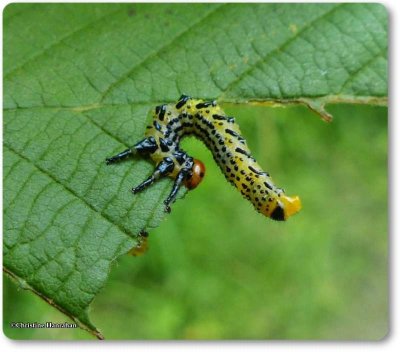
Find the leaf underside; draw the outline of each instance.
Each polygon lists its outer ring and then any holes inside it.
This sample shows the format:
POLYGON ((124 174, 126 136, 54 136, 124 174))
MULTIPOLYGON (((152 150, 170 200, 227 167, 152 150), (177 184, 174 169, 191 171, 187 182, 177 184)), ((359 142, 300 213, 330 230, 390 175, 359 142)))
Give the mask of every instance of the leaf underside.
POLYGON ((327 120, 331 118, 324 108, 325 104, 339 102, 385 104, 387 99, 387 13, 383 6, 376 4, 209 4, 10 4, 4 11, 4 254, 4 270, 22 287, 33 291, 98 337, 103 337, 88 319, 88 306, 105 283, 112 261, 138 244, 137 235, 141 230, 157 227, 164 216, 162 204, 171 186, 171 180, 162 180, 145 192, 134 197, 128 190, 146 178, 154 166, 143 160, 121 164, 117 167, 106 167, 103 159, 142 139, 149 109, 161 102, 175 101, 182 93, 206 99, 217 99, 221 102, 269 104, 304 103, 327 120))

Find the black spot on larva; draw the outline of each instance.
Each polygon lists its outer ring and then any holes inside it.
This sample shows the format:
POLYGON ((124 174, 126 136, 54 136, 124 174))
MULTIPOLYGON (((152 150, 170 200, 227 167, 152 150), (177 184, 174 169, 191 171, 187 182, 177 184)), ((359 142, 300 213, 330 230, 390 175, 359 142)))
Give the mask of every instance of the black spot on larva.
MULTIPOLYGON (((248 157, 252 156, 246 151, 238 147, 234 150, 239 153, 247 156, 248 157)), ((252 166, 249 166, 249 170, 251 167, 252 166)))
POLYGON ((242 170, 239 172, 243 175, 245 175, 245 172, 246 171, 242 170))
POLYGON ((184 129, 185 133, 184 131, 184 134, 188 134, 190 133, 190 129, 193 128, 193 124, 190 122, 184 122, 182 125, 184 129))
POLYGON ((204 116, 200 114, 196 114, 196 116, 203 124, 207 125, 208 128, 212 130, 216 128, 215 127, 212 122, 211 122, 204 117, 204 116))
POLYGON ((245 189, 249 188, 248 187, 245 183, 242 183, 242 187, 245 189))
POLYGON ((209 102, 206 102, 198 103, 196 106, 197 110, 198 109, 206 108, 210 106, 216 106, 216 102, 214 101, 207 101, 209 102))
POLYGON ((229 167, 226 167, 226 170, 228 173, 232 171, 231 170, 229 167))
POLYGON ((226 118, 227 117, 216 114, 214 114, 212 115, 213 119, 218 120, 226 120, 226 118))
POLYGON ((237 165, 235 165, 234 168, 235 171, 238 171, 239 169, 237 165))
POLYGON ((264 182, 264 184, 268 189, 273 190, 272 186, 266 182, 264 182))
POLYGON ((179 122, 179 117, 177 117, 169 121, 168 125, 172 125, 179 122))
POLYGON ((156 107, 156 113, 161 121, 165 120, 164 119, 165 114, 166 110, 166 105, 164 104, 162 105, 160 105, 156 107))
POLYGON ((283 221, 284 219, 284 209, 278 205, 273 211, 270 216, 273 219, 279 221, 283 221))
MULTIPOLYGON (((176 105, 176 109, 179 109, 185 105, 186 103, 190 98, 189 96, 183 95, 182 95, 179 100, 177 104, 176 105)), ((188 107, 189 109, 189 106, 188 107)))
POLYGON ((162 138, 159 139, 160 143, 160 147, 163 152, 168 152, 169 150, 169 148, 166 141, 162 138))
POLYGON ((155 120, 154 119, 153 124, 156 129, 156 130, 161 131, 162 131, 161 125, 155 120))
POLYGON ((236 132, 229 129, 225 129, 225 131, 226 133, 231 135, 235 137, 243 144, 245 144, 242 142, 245 142, 244 138, 241 136, 236 132))
POLYGON ((177 134, 182 130, 184 129, 184 126, 182 125, 178 126, 180 127, 175 128, 174 132, 177 134))
POLYGON ((266 172, 257 170, 250 165, 248 168, 255 173, 259 175, 263 175, 268 176, 270 175, 266 172))
POLYGON ((198 125, 197 126, 198 130, 200 130, 206 138, 207 139, 209 139, 209 135, 208 130, 198 125))
POLYGON ((250 165, 248 168, 255 173, 258 174, 261 172, 257 170, 250 165))
POLYGON ((178 152, 173 153, 174 156, 178 162, 178 163, 182 165, 187 159, 187 154, 185 152, 181 151, 176 151, 178 152))
POLYGON ((240 181, 240 177, 238 176, 236 176, 236 180, 239 181, 240 181))

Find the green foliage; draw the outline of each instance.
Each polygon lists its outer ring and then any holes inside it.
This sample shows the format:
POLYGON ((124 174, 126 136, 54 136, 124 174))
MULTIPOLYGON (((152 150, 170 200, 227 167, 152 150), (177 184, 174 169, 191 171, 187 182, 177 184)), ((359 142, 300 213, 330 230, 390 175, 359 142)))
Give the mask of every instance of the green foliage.
MULTIPOLYGON (((30 289, 96 335, 101 336, 87 317, 88 305, 104 285, 112 262, 136 244, 139 230, 157 227, 164 216, 162 202, 171 187, 169 179, 161 181, 144 193, 134 197, 128 190, 147 176, 153 166, 143 160, 106 168, 104 158, 131 145, 142 137, 148 110, 159 102, 173 101, 183 92, 200 98, 217 98, 221 101, 304 102, 328 118, 323 104, 336 101, 384 103, 387 92, 387 15, 382 5, 370 4, 279 5, 269 4, 164 4, 11 4, 4 10, 4 264, 6 272, 23 288, 30 289)), ((231 216, 226 208, 230 203, 224 203, 217 218, 231 216)), ((249 235, 245 226, 236 236, 245 242, 249 235)), ((277 225, 262 219, 265 231, 272 231, 277 225)), ((311 232, 306 226, 299 226, 298 234, 311 232)), ((290 184, 294 176, 289 169, 285 184, 290 184)), ((241 209, 242 200, 237 196, 234 208, 241 209)), ((240 118, 240 110, 231 109, 231 113, 240 118)), ((174 207, 177 213, 182 206, 178 200, 174 207)), ((265 137, 248 135, 261 142, 265 137)), ((285 150, 276 144, 271 150, 285 150)), ((171 238, 173 245, 179 247, 177 239, 171 238)), ((177 221, 175 231, 179 233, 181 226, 177 221)), ((219 232, 230 231, 221 225, 219 232)), ((285 166, 277 162, 275 170, 285 166)), ((314 180, 308 180, 308 186, 312 188, 314 180)), ((207 207, 207 195, 201 201, 207 207)), ((217 187, 225 182, 219 177, 217 187)), ((216 256, 205 251, 203 255, 216 256)), ((308 134, 306 125, 302 133, 308 134)))
MULTIPOLYGON (((336 120, 331 124, 322 123, 304 108, 292 107, 286 109, 229 105, 226 110, 237 117, 258 161, 289 194, 300 194, 303 204, 303 210, 284 224, 270 221, 256 212, 224 178, 207 148, 193 138, 184 140, 184 149, 203 161, 207 167, 206 176, 200 187, 186 195, 185 200, 177 202, 167 220, 150 232, 148 253, 140 257, 122 256, 113 267, 106 284, 91 305, 91 319, 108 339, 216 339, 220 338, 255 339, 378 339, 385 335, 388 327, 387 257, 388 253, 387 164, 387 108, 352 106, 330 106, 336 120)), ((64 321, 63 316, 32 295, 19 291, 5 279, 7 289, 5 298, 5 325, 12 321, 64 321)), ((9 337, 30 339, 85 338, 77 329, 38 329, 14 330, 5 326, 6 333, 9 337)))

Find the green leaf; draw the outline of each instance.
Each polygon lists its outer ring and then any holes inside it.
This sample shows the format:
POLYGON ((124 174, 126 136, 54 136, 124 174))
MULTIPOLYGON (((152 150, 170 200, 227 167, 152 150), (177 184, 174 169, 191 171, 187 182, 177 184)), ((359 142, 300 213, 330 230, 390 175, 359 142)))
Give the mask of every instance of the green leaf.
POLYGON ((148 110, 158 103, 174 101, 183 93, 202 98, 218 98, 220 102, 304 103, 329 120, 329 115, 324 109, 325 103, 342 102, 385 104, 387 93, 387 13, 383 6, 375 4, 207 4, 10 4, 4 11, 4 269, 22 287, 33 291, 97 336, 102 337, 87 317, 89 304, 104 285, 113 260, 138 244, 137 234, 142 230, 157 227, 164 216, 162 202, 171 187, 171 180, 162 180, 141 195, 133 196, 128 190, 144 179, 154 167, 145 160, 137 160, 106 168, 103 159, 138 141, 143 136, 148 110))

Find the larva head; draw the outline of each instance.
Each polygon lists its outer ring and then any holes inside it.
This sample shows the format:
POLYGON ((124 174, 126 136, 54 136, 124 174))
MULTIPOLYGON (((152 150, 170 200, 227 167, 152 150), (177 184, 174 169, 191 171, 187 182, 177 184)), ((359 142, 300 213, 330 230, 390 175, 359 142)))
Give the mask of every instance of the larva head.
POLYGON ((192 175, 187 179, 186 179, 184 183, 186 187, 190 190, 194 189, 195 188, 199 185, 203 178, 205 174, 205 166, 201 161, 197 159, 193 159, 194 165, 193 163, 192 171, 192 175))

